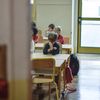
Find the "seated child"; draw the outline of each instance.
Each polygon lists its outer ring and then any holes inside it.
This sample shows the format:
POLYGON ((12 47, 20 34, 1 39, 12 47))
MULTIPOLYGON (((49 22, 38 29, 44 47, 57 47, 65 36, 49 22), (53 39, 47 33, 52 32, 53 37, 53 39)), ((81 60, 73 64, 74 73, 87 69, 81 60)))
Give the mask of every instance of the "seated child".
POLYGON ((43 52, 45 54, 50 54, 54 55, 59 54, 60 48, 60 47, 56 40, 57 39, 57 35, 52 33, 49 33, 48 38, 49 42, 46 43, 44 47, 43 52))
POLYGON ((32 26, 32 30, 33 34, 32 35, 32 39, 34 42, 35 43, 39 42, 38 41, 38 28, 37 30, 36 25, 33 21, 32 26))
POLYGON ((46 30, 44 35, 47 37, 48 37, 49 33, 56 33, 54 32, 55 28, 55 25, 53 24, 49 24, 48 29, 46 30))
POLYGON ((62 44, 64 44, 64 39, 62 35, 61 34, 61 28, 60 27, 56 27, 55 30, 55 31, 57 34, 57 41, 62 44))

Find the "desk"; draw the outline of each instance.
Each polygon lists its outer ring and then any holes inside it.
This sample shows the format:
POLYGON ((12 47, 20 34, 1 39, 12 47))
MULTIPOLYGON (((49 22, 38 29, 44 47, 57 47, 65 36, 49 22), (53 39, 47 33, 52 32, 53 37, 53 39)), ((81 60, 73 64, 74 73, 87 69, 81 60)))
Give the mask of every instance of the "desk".
MULTIPOLYGON (((59 91, 61 91, 61 72, 63 68, 64 70, 65 66, 65 61, 69 56, 69 54, 64 54, 50 55, 45 55, 42 53, 35 53, 31 54, 31 59, 36 58, 54 58, 55 60, 56 74, 58 74, 59 78, 58 81, 58 85, 59 91)), ((59 93, 60 93, 61 92, 59 92, 59 93)), ((60 97, 60 94, 59 95, 60 97)))
POLYGON ((44 36, 43 37, 43 42, 47 42, 48 41, 48 37, 44 36))
MULTIPOLYGON (((63 52, 70 54, 72 51, 72 45, 70 44, 62 44, 62 53, 65 53, 63 52)), ((38 50, 43 50, 44 44, 45 43, 36 43, 35 46, 35 51, 38 50)))
POLYGON ((54 58, 56 62, 56 66, 57 68, 61 67, 61 66, 64 61, 65 59, 66 61, 69 56, 69 54, 64 54, 50 55, 45 55, 42 53, 32 53, 31 55, 31 59, 36 58, 54 58))
POLYGON ((62 44, 62 53, 64 50, 66 54, 66 52, 69 54, 71 54, 72 50, 72 45, 70 44, 62 44))

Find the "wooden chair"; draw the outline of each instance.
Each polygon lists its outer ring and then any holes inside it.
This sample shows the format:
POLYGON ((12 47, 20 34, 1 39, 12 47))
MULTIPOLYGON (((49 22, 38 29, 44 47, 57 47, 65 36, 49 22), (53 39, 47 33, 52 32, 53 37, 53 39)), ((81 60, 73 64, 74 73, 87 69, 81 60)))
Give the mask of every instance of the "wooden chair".
POLYGON ((64 44, 69 44, 70 42, 70 38, 66 36, 65 38, 64 36, 64 44))
POLYGON ((41 30, 38 30, 38 43, 43 43, 43 39, 42 32, 41 30))
POLYGON ((58 89, 57 85, 55 81, 55 60, 52 58, 36 58, 38 59, 33 59, 32 62, 32 67, 35 72, 33 75, 32 83, 35 84, 44 83, 48 83, 49 84, 49 100, 50 100, 50 95, 51 91, 50 90, 51 90, 50 85, 52 82, 55 86, 56 90, 56 94, 57 100, 59 100, 58 93, 58 89))

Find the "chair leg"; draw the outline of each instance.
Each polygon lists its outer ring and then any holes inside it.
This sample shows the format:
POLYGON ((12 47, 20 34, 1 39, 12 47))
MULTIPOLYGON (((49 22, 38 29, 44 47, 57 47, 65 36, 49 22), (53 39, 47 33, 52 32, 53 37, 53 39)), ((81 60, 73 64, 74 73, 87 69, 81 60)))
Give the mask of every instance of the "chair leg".
POLYGON ((51 84, 49 82, 49 100, 51 100, 51 84))
POLYGON ((56 96, 57 100, 59 100, 58 92, 58 88, 56 83, 54 82, 55 87, 56 85, 56 96))

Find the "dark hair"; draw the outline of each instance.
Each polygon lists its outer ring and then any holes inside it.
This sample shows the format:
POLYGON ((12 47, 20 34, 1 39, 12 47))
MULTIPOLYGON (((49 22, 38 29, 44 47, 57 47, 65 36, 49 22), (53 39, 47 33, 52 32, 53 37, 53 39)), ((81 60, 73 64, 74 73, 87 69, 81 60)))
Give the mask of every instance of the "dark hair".
POLYGON ((55 27, 55 25, 53 24, 49 24, 48 28, 49 27, 52 29, 56 28, 55 27))
POLYGON ((49 33, 48 37, 48 41, 49 40, 53 42, 56 41, 57 37, 58 36, 54 33, 49 33))
POLYGON ((36 27, 36 23, 34 22, 32 22, 32 28, 35 27, 36 27))
POLYGON ((34 35, 36 35, 38 33, 38 29, 34 27, 32 28, 33 34, 34 35))
POLYGON ((74 76, 78 74, 79 70, 79 60, 75 54, 72 54, 68 57, 70 58, 70 62, 69 65, 72 71, 72 75, 74 76))
POLYGON ((32 22, 31 26, 33 34, 31 35, 36 35, 38 33, 38 29, 36 27, 36 23, 34 22, 32 22))

